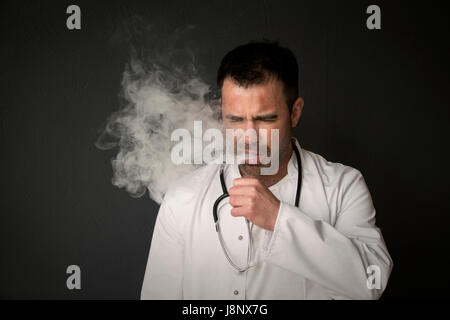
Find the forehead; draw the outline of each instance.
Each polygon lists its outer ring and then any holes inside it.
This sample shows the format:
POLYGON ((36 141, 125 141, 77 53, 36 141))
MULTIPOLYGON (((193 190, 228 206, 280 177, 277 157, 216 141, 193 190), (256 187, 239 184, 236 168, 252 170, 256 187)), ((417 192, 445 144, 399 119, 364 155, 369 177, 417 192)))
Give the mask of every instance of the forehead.
POLYGON ((247 87, 241 86, 230 78, 226 78, 223 83, 222 90, 222 107, 226 112, 263 111, 278 111, 279 108, 285 108, 286 103, 283 90, 283 83, 279 80, 275 78, 271 78, 260 84, 251 85, 247 87))

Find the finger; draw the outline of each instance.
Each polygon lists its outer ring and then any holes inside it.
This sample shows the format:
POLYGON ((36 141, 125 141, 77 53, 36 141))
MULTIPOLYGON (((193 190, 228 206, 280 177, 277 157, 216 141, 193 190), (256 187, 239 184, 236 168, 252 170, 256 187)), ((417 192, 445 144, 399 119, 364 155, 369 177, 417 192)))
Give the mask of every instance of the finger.
POLYGON ((259 185, 260 183, 260 181, 258 179, 254 178, 237 178, 233 180, 233 186, 244 186, 255 185, 259 185))
POLYGON ((231 214, 233 217, 237 217, 242 216, 246 217, 247 213, 247 211, 243 208, 245 207, 236 207, 231 209, 231 214))
POLYGON ((252 185, 248 186, 234 186, 229 189, 229 192, 230 196, 253 196, 255 195, 257 191, 257 187, 252 185))
POLYGON ((229 202, 232 207, 239 207, 241 206, 248 205, 250 202, 249 198, 244 196, 231 196, 229 202))

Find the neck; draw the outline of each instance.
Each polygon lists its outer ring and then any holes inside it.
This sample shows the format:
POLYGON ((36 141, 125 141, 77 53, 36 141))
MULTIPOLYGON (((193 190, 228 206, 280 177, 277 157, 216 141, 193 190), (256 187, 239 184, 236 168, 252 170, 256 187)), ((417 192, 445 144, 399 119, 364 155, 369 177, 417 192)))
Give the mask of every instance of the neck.
POLYGON ((288 172, 288 164, 292 155, 293 151, 292 145, 289 144, 289 148, 282 156, 280 160, 280 164, 278 172, 274 175, 263 175, 255 174, 254 170, 249 170, 246 165, 239 165, 239 169, 241 176, 245 178, 250 177, 256 178, 260 180, 266 187, 270 187, 278 182, 286 176, 288 172))

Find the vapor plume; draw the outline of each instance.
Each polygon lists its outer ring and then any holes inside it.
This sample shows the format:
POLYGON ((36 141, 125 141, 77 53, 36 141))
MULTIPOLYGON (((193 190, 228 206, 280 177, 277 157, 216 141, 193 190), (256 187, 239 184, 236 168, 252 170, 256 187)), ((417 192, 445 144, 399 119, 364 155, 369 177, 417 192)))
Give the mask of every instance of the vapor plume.
POLYGON ((166 52, 160 48, 153 50, 131 50, 130 59, 124 69, 121 85, 120 108, 109 117, 103 130, 96 143, 97 148, 104 149, 118 148, 118 153, 112 160, 113 175, 112 184, 120 188, 124 188, 134 197, 142 197, 148 189, 151 198, 157 203, 161 202, 170 182, 196 168, 194 164, 175 165, 171 160, 171 150, 175 142, 171 142, 171 134, 175 129, 184 128, 192 132, 194 121, 202 121, 204 129, 211 128, 220 128, 218 99, 212 98, 210 87, 199 77, 192 52, 187 48, 169 46, 164 48, 166 52))

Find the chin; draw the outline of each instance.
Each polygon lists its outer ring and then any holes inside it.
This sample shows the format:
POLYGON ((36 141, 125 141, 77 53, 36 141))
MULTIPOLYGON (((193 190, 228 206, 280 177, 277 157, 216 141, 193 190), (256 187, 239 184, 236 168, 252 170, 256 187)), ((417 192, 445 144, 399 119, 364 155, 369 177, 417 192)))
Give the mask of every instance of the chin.
POLYGON ((242 171, 249 175, 258 176, 260 175, 260 165, 256 164, 240 164, 239 166, 242 171))
POLYGON ((269 167, 271 165, 255 164, 241 164, 240 163, 239 168, 248 175, 255 176, 260 176, 260 174, 261 168, 265 167, 269 167))

